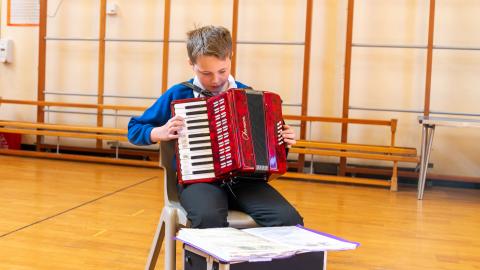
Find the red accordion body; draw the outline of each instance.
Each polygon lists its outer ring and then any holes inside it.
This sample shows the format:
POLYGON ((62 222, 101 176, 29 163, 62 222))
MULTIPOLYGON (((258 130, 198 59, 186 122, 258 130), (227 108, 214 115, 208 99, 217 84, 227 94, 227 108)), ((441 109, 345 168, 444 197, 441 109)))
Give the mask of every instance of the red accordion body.
POLYGON ((273 175, 280 175, 286 172, 286 155, 284 142, 281 134, 283 122, 281 100, 278 95, 270 92, 244 89, 230 89, 216 96, 209 98, 197 98, 172 101, 172 114, 184 117, 186 126, 177 142, 177 172, 179 183, 186 184, 200 182, 211 182, 219 180, 227 180, 239 177, 244 177, 267 180, 273 175))

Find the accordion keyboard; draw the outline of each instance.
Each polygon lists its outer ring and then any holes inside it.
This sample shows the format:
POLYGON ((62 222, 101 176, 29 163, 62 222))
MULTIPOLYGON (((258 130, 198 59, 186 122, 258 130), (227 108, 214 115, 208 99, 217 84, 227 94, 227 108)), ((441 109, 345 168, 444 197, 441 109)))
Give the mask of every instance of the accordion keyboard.
POLYGON ((178 143, 180 164, 182 176, 184 180, 192 180, 206 178, 210 178, 215 176, 214 169, 212 147, 210 136, 209 123, 208 118, 206 100, 201 101, 175 104, 175 114, 183 117, 185 121, 186 126, 180 133, 178 143))

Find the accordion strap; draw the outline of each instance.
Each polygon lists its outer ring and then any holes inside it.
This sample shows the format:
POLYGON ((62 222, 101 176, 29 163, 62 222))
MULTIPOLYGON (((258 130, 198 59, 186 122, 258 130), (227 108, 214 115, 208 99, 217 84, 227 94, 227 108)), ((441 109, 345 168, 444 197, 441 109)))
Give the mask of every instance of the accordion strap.
POLYGON ((199 94, 204 96, 207 97, 213 97, 213 94, 209 91, 203 89, 197 86, 192 83, 188 82, 190 81, 184 81, 186 82, 182 82, 181 84, 191 89, 195 92, 199 93, 199 94))

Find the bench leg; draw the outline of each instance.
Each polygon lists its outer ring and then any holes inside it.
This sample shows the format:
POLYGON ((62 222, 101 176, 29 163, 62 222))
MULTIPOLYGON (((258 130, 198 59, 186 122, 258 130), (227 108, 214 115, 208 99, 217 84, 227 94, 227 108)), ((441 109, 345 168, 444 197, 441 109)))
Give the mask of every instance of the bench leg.
POLYGON ((393 168, 392 176, 391 180, 390 191, 398 191, 398 161, 394 161, 393 168))

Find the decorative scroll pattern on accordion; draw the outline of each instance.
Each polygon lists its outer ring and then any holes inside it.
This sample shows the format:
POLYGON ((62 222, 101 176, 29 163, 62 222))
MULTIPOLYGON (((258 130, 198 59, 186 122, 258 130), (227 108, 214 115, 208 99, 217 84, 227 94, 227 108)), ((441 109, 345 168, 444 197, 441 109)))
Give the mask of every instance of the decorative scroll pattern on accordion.
POLYGON ((210 182, 239 177, 251 177, 268 179, 273 175, 280 175, 286 172, 286 155, 284 142, 281 133, 283 122, 281 100, 278 95, 270 92, 239 89, 230 89, 217 96, 209 98, 198 98, 172 101, 172 111, 174 115, 179 115, 185 118, 186 127, 181 133, 177 143, 177 175, 180 183, 210 182))

